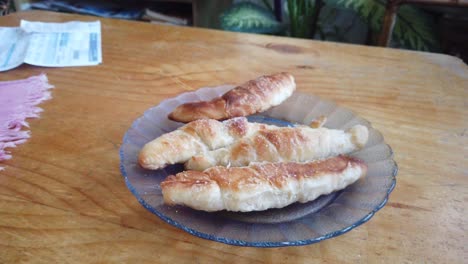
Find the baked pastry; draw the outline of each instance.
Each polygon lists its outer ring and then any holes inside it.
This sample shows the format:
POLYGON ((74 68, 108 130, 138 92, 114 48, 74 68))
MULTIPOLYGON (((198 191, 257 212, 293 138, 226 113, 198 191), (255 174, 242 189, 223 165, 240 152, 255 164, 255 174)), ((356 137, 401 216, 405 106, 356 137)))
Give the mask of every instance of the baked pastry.
POLYGON ((140 152, 138 160, 141 166, 148 169, 158 169, 170 164, 185 162, 194 155, 202 153, 229 145, 233 143, 240 138, 254 134, 256 131, 264 129, 275 129, 279 127, 257 123, 249 123, 245 117, 240 117, 221 122, 216 120, 208 119, 194 121, 187 124, 174 131, 164 134, 145 145, 140 152))
POLYGON ((194 156, 187 161, 185 165, 186 169, 202 171, 208 168, 216 166, 226 166, 237 167, 246 166, 253 162, 304 162, 313 160, 322 159, 341 154, 346 154, 362 148, 366 143, 368 139, 368 128, 359 124, 347 131, 323 128, 316 129, 304 126, 294 127, 284 127, 273 130, 260 130, 251 136, 242 138, 231 145, 206 152, 202 154, 194 156))
POLYGON ((279 73, 272 75, 259 77, 233 89, 221 96, 210 101, 206 101, 187 103, 178 106, 173 112, 169 114, 168 118, 175 121, 187 123, 199 119, 209 119, 224 120, 234 117, 247 116, 255 113, 262 112, 274 106, 278 105, 291 96, 296 87, 294 77, 288 73, 279 73))
POLYGON ((339 156, 324 160, 304 163, 259 163, 244 167, 234 167, 228 168, 220 166, 208 169, 203 172, 197 171, 185 171, 168 177, 161 184, 164 202, 169 205, 184 205, 198 210, 211 211, 227 210, 244 212, 265 210, 271 208, 281 208, 296 202, 304 203, 313 200, 322 195, 343 189, 365 175, 368 167, 361 161, 351 157, 339 156))

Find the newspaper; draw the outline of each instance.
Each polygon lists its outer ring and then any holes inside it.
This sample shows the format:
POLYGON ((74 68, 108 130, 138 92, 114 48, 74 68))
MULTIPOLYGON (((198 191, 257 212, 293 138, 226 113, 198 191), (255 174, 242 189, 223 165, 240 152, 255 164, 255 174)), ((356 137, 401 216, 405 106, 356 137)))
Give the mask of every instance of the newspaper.
POLYGON ((38 66, 55 67, 82 66, 102 64, 101 35, 101 28, 100 21, 90 22, 77 22, 55 23, 33 22, 22 20, 19 27, 15 28, 7 27, 0 27, 0 71, 5 71, 16 67, 24 63, 38 66))

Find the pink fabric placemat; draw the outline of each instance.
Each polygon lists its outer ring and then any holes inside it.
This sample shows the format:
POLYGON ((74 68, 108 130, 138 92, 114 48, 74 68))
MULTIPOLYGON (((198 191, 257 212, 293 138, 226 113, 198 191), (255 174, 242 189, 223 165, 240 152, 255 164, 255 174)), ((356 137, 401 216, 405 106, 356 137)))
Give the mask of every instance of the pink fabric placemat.
MULTIPOLYGON (((36 106, 43 101, 52 98, 49 89, 54 87, 49 84, 45 74, 40 75, 21 80, 0 82, 0 161, 9 159, 13 156, 5 148, 11 148, 23 143, 30 137, 30 131, 22 128, 29 127, 26 118, 38 118, 42 109, 36 106)), ((2 170, 3 166, 0 166, 0 170, 2 170)))

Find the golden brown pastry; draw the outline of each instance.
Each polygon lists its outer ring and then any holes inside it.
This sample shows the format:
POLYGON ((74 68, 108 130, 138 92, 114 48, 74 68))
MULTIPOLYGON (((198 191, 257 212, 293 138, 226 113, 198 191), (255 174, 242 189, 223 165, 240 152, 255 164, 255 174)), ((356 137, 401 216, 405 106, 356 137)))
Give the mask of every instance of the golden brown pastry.
POLYGON ((288 73, 279 73, 272 75, 259 77, 229 91, 220 97, 209 101, 194 102, 183 104, 177 107, 168 117, 172 120, 185 123, 200 119, 209 119, 224 120, 234 117, 247 116, 255 113, 262 112, 273 106, 278 105, 291 96, 296 87, 294 77, 288 73))
POLYGON ((368 139, 368 128, 359 124, 346 131, 323 128, 316 129, 304 126, 296 127, 285 127, 273 130, 260 130, 251 136, 240 139, 231 145, 196 155, 189 159, 185 165, 187 170, 195 170, 202 171, 208 168, 216 166, 228 166, 237 167, 246 166, 253 162, 303 162, 325 158, 342 154, 346 154, 357 150, 363 147, 366 143, 368 139))
POLYGON ((161 184, 162 191, 165 203, 171 205, 184 205, 198 210, 211 211, 227 210, 244 212, 265 210, 271 208, 281 208, 295 202, 305 203, 313 200, 322 195, 343 189, 365 175, 368 167, 361 161, 350 157, 339 156, 324 160, 304 163, 260 163, 251 165, 247 167, 234 167, 228 168, 219 166, 211 168, 203 172, 195 171, 185 171, 168 177, 161 184))
POLYGON ((261 129, 275 129, 279 127, 256 123, 249 123, 245 117, 240 117, 220 122, 216 120, 208 119, 194 121, 187 124, 174 131, 165 134, 146 144, 139 153, 138 161, 141 166, 148 169, 159 169, 169 164, 173 164, 187 161, 188 159, 197 154, 229 145, 240 138, 251 135, 261 129))

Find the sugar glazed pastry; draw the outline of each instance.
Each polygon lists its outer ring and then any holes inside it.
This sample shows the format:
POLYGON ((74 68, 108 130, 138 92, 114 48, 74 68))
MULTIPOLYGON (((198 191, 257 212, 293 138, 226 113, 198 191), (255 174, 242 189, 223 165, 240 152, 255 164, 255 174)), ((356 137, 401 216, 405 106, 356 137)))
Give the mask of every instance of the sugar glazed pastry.
POLYGON ((257 123, 249 123, 245 117, 239 117, 221 122, 216 120, 210 119, 197 120, 185 125, 174 131, 164 134, 145 145, 140 152, 138 160, 140 165, 147 169, 159 169, 169 164, 174 164, 184 162, 191 158, 192 156, 229 145, 233 143, 240 138, 254 134, 256 131, 264 129, 275 129, 279 127, 257 123))
POLYGON ((206 101, 187 103, 178 106, 173 112, 169 114, 168 118, 175 121, 187 123, 199 119, 210 119, 223 120, 235 117, 246 116, 267 110, 271 107, 279 105, 285 100, 292 95, 296 87, 294 77, 288 73, 279 73, 267 76, 263 76, 236 87, 223 95, 210 101, 206 101))
POLYGON ((265 210, 271 208, 281 208, 296 202, 304 203, 315 199, 320 196, 342 189, 366 175, 367 167, 361 160, 343 156, 338 156, 324 160, 302 163, 289 162, 285 163, 263 163, 253 164, 247 167, 233 167, 229 168, 220 166, 208 169, 203 172, 197 171, 185 171, 168 177, 161 184, 162 191, 165 203, 171 205, 184 205, 198 210, 211 211, 227 210, 244 212, 265 210))
POLYGON ((202 171, 208 168, 216 166, 227 166, 236 167, 247 166, 252 162, 303 162, 331 157, 352 152, 361 149, 366 143, 368 139, 368 128, 359 124, 346 131, 323 128, 314 129, 306 126, 292 127, 283 127, 278 129, 272 130, 267 129, 261 130, 250 136, 242 138, 228 146, 209 151, 200 155, 195 155, 186 162, 186 169, 202 171))
POLYGON ((224 210, 239 212, 261 211, 273 208, 281 208, 296 202, 305 203, 332 192, 343 189, 366 175, 368 167, 360 160, 342 155, 361 149, 367 142, 369 133, 367 127, 358 124, 347 131, 321 128, 326 121, 326 117, 321 117, 311 123, 311 127, 300 125, 293 127, 281 127, 257 123, 250 123, 244 116, 262 112, 273 106, 278 105, 291 96, 296 88, 293 76, 287 73, 279 73, 268 76, 262 76, 237 87, 210 101, 194 102, 180 105, 168 116, 171 120, 188 123, 176 130, 165 134, 146 144, 139 153, 138 160, 141 166, 147 169, 160 169, 167 165, 184 162, 187 170, 168 177, 160 184, 165 204, 172 205, 181 205, 210 212, 224 210))

